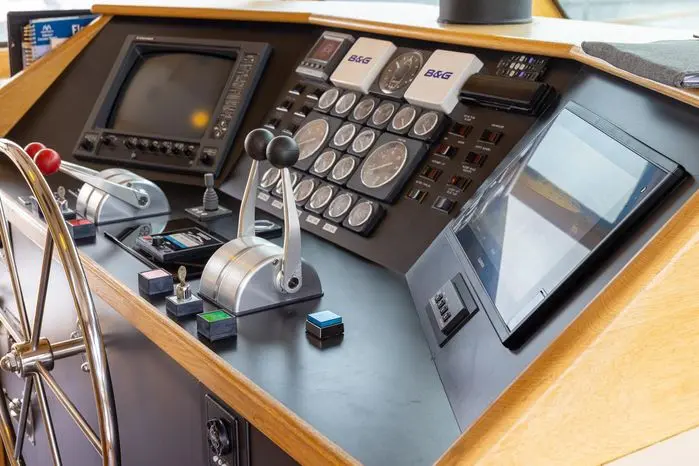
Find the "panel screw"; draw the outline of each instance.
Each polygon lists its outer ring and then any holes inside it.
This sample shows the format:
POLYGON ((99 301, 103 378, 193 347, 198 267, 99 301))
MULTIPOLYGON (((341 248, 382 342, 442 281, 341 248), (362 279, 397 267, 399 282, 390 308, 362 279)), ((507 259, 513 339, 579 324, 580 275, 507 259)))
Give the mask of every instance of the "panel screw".
POLYGON ((88 373, 90 372, 90 368, 88 362, 83 362, 81 365, 81 370, 86 373, 88 373))

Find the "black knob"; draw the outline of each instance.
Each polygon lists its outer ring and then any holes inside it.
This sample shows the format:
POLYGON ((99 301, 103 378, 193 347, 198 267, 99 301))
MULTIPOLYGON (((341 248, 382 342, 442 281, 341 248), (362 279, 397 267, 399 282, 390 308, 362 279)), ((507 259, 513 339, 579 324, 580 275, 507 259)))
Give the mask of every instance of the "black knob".
POLYGON ((124 142, 125 147, 129 148, 127 149, 132 149, 136 147, 138 141, 137 138, 133 137, 130 137, 124 140, 124 142))
POLYGON ((137 147, 142 150, 144 150, 149 146, 150 142, 148 139, 139 139, 137 143, 137 147))
POLYGON ((212 452, 217 456, 226 455, 232 450, 230 433, 227 422, 219 418, 214 419, 207 420, 207 442, 212 452))
POLYGON ((266 155, 269 162, 276 168, 287 168, 292 166, 297 162, 300 153, 298 145, 294 139, 288 136, 277 136, 270 141, 267 147, 266 155))
POLYGON ((254 159, 260 161, 265 160, 267 147, 270 142, 274 137, 272 132, 263 128, 258 128, 249 132, 244 141, 244 149, 247 154, 254 159))

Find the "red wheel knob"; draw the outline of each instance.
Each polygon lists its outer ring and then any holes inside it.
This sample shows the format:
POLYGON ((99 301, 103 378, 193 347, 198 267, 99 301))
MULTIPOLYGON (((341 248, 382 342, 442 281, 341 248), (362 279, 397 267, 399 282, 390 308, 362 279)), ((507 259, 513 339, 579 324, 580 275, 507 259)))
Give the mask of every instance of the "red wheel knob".
POLYGON ((34 159, 35 163, 42 173, 42 174, 46 176, 51 175, 55 173, 60 169, 61 159, 58 153, 54 150, 48 148, 44 148, 37 153, 34 159))
POLYGON ((37 153, 43 149, 47 148, 46 147, 45 145, 39 142, 32 142, 26 146, 24 150, 28 155, 34 159, 37 153))

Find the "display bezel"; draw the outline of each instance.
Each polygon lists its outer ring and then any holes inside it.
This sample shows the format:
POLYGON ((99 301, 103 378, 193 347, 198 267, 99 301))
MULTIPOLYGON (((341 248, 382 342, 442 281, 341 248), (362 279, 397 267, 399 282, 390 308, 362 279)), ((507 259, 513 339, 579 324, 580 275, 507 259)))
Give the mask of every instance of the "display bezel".
MULTIPOLYGON (((612 245, 619 241, 628 228, 645 215, 683 178, 685 173, 682 167, 623 131, 611 123, 576 103, 571 101, 562 108, 535 134, 525 142, 514 148, 512 154, 535 150, 543 140, 561 112, 567 110, 593 127, 666 173, 657 185, 646 194, 602 240, 602 241, 583 258, 578 265, 561 278, 557 285, 512 329, 508 326, 480 279, 475 267, 456 236, 461 230, 468 227, 468 223, 459 222, 460 217, 456 218, 451 225, 453 243, 462 258, 468 286, 477 298, 490 320, 503 345, 513 350, 519 348, 556 308, 569 292, 574 292, 574 284, 592 270, 594 266, 602 260, 612 245)), ((508 163, 509 158, 502 162, 508 163)))
POLYGON ((76 158, 94 161, 118 162, 166 171, 182 171, 211 172, 218 174, 230 150, 237 131, 241 123, 271 51, 271 47, 265 43, 172 37, 128 35, 87 120, 80 139, 73 152, 76 158), (185 53, 222 57, 234 60, 222 92, 215 105, 212 117, 203 133, 202 138, 188 138, 152 133, 118 131, 108 127, 111 117, 123 88, 127 84, 133 70, 143 55, 160 52, 185 53), (82 138, 89 134, 101 139, 103 134, 115 135, 122 138, 131 137, 173 141, 197 145, 197 152, 192 158, 192 163, 179 165, 164 165, 148 160, 129 161, 122 156, 97 155, 97 151, 86 151, 79 145, 82 138), (225 135, 221 138, 215 138, 212 133, 217 119, 225 104, 227 92, 233 84, 237 73, 245 63, 243 59, 246 55, 255 55, 256 59, 250 70, 245 86, 241 89, 239 105, 225 135), (207 166, 199 161, 203 150, 215 148, 219 155, 215 165, 207 166))

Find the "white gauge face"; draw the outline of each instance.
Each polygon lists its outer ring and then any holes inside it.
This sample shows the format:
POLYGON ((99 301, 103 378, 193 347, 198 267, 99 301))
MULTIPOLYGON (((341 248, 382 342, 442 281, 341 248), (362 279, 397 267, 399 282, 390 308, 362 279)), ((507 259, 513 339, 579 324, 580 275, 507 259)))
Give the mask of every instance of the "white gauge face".
POLYGON ((355 227, 359 227, 366 223, 372 215, 374 208, 373 204, 369 201, 362 201, 353 208, 348 217, 348 222, 350 226, 355 227))
POLYGON ((438 113, 431 111, 421 115, 416 122, 413 128, 414 133, 419 136, 424 136, 428 134, 435 129, 436 125, 438 124, 439 118, 438 113))
MULTIPOLYGON (((290 175, 292 188, 295 186, 298 181, 299 177, 299 174, 295 172, 291 172, 290 175)), ((282 185, 283 187, 282 179, 280 178, 275 188, 275 193, 280 196, 282 196, 282 185)))
POLYGON ((372 116, 371 120, 373 124, 379 126, 384 124, 392 117, 394 113, 396 108, 396 104, 391 102, 385 102, 379 106, 372 116))
POLYGON ((324 185, 314 192, 309 203, 310 207, 317 210, 324 208, 328 204, 332 197, 334 193, 333 189, 329 185, 324 185))
POLYGON ((352 198, 350 194, 346 193, 342 193, 333 200, 330 205, 327 212, 330 217, 334 218, 338 218, 346 214, 351 206, 352 202, 352 198))
POLYGON ((416 51, 412 51, 401 54, 388 64, 384 69, 379 80, 379 87, 382 92, 389 95, 405 89, 410 85, 419 72, 423 65, 423 58, 422 54, 416 51))
POLYGON ((417 113, 414 107, 405 107, 398 111, 392 121, 391 126, 396 130, 401 131, 409 127, 415 119, 417 113))
POLYGON ((352 173, 356 165, 356 160, 351 157, 347 157, 340 160, 333 168, 331 175, 332 178, 337 181, 342 181, 349 177, 352 173))
POLYGON ((327 173, 335 162, 337 157, 335 151, 327 150, 319 155, 315 161, 313 167, 314 171, 319 174, 323 174, 327 173))
POLYGON ((352 150, 358 154, 362 154, 370 148, 375 141, 376 137, 376 133, 369 129, 365 129, 356 137, 352 144, 352 150))
POLYGON ((349 93, 342 96, 337 102, 334 109, 337 114, 342 115, 348 114, 355 103, 357 99, 357 95, 353 93, 349 93))
POLYGON ((375 149, 367 158, 362 167, 361 174, 361 181, 366 187, 374 189, 385 185, 393 180, 400 172, 405 165, 407 158, 407 148, 401 141, 391 141, 375 149))
POLYGON ((267 169, 263 175, 261 182, 261 186, 266 189, 270 189, 273 186, 279 181, 281 172, 278 168, 272 167, 267 169))
POLYGON ((301 203, 306 201, 311 195, 315 187, 316 182, 312 179, 305 179, 300 182, 294 189, 294 196, 297 203, 301 203))
POLYGON ((321 118, 319 118, 305 124, 305 125, 298 130, 294 137, 299 147, 299 160, 304 160, 316 153, 323 145, 328 137, 329 129, 329 125, 327 121, 321 118))
POLYGON ((347 123, 340 128, 334 135, 333 142, 336 146, 341 147, 345 146, 351 141, 354 136, 356 132, 356 126, 350 123, 347 123))
POLYGON ((352 114, 354 119, 360 121, 365 120, 374 109, 376 104, 375 100, 371 98, 367 98, 359 102, 359 104, 355 108, 352 114))
POLYGON ((318 108, 325 111, 329 110, 333 106, 337 100, 340 94, 339 89, 335 88, 331 88, 324 92, 319 99, 318 104, 318 108))

